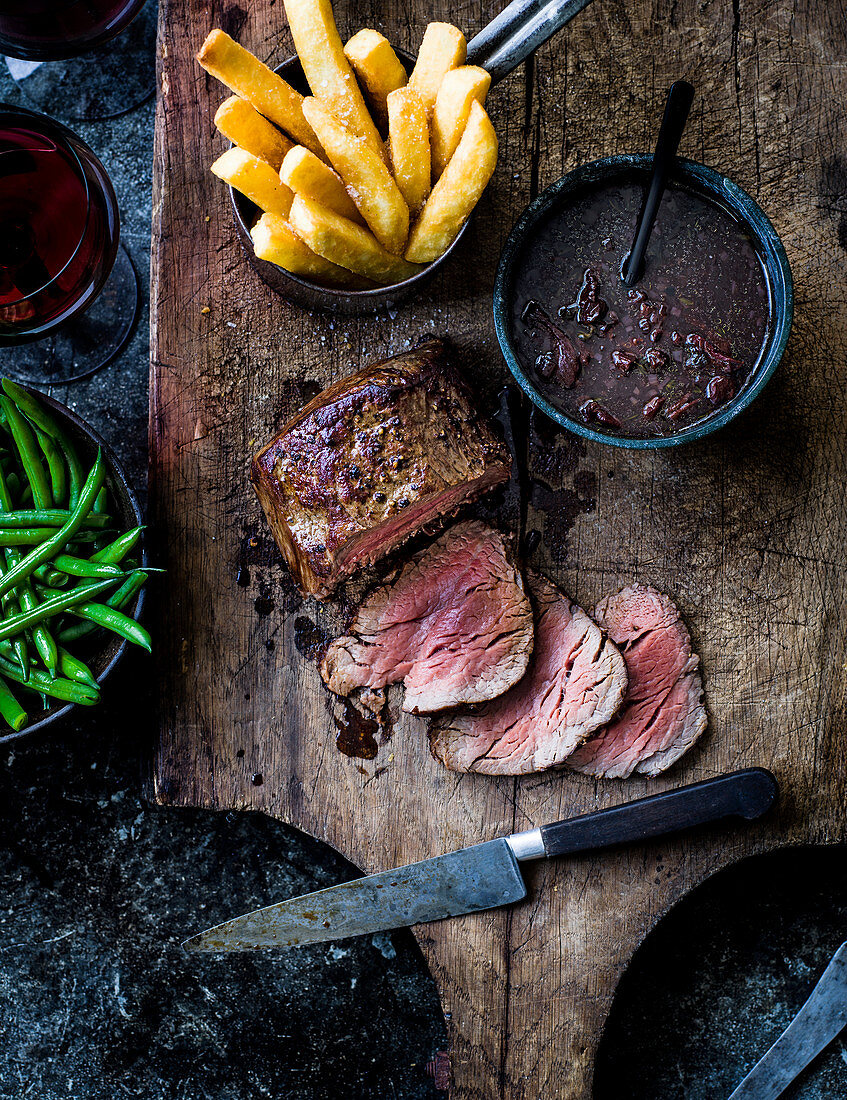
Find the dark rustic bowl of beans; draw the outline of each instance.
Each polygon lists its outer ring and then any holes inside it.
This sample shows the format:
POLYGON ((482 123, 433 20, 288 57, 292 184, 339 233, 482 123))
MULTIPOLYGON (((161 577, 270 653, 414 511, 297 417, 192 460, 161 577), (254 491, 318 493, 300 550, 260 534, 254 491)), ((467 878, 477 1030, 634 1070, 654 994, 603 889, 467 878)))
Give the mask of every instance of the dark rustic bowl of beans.
POLYGON ((140 508, 135 493, 113 452, 100 435, 70 409, 37 390, 4 380, 0 396, 0 482, 0 588, 9 589, 0 595, 0 673, 3 698, 0 744, 55 726, 80 708, 97 704, 103 682, 122 659, 130 640, 148 649, 150 639, 139 623, 147 575, 140 508), (25 632, 8 634, 9 624, 31 608, 35 622, 25 632), (61 544, 33 568, 31 554, 54 539, 61 544), (51 601, 67 601, 68 611, 42 618, 38 615, 51 601), (74 511, 85 516, 72 539, 63 539, 74 511), (86 587, 91 593, 83 604, 74 597, 86 587), (14 570, 20 574, 20 582, 10 588, 14 570), (21 677, 21 664, 28 668, 28 680, 21 677), (93 503, 86 507, 86 489, 93 503), (21 602, 25 587, 29 603, 21 602))
POLYGON ((726 425, 755 399, 776 369, 786 345, 793 317, 793 283, 786 255, 777 233, 757 203, 732 181, 706 166, 679 159, 661 206, 649 245, 642 279, 630 290, 623 285, 620 270, 631 243, 651 164, 650 155, 617 156, 585 165, 556 182, 526 209, 512 231, 501 256, 494 291, 495 328, 511 373, 532 402, 560 426, 595 441, 636 449, 663 448, 702 438, 726 425))

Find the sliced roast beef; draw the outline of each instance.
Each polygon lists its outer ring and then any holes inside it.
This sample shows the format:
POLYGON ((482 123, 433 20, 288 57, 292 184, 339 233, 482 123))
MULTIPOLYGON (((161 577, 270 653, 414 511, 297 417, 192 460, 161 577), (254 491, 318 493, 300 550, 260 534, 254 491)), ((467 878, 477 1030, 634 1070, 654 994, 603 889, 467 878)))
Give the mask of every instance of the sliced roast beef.
POLYGON ((701 735, 707 724, 698 656, 692 653, 690 637, 672 600, 652 588, 635 584, 603 600, 596 610, 596 619, 623 651, 629 675, 629 685, 620 715, 577 750, 566 762, 575 770, 599 777, 624 778, 635 772, 650 776, 660 773, 673 764, 701 735))
POLYGON ((453 514, 458 507, 510 478, 510 453, 479 411, 478 402, 448 363, 444 343, 431 338, 415 350, 372 365, 335 383, 305 406, 254 459, 250 476, 286 563, 305 594, 324 598, 346 576, 363 566, 373 563, 411 536, 453 514))
POLYGON ((560 765, 593 731, 609 722, 621 705, 627 684, 626 666, 619 651, 586 613, 543 577, 528 572, 527 579, 536 615, 535 649, 526 675, 511 691, 473 711, 439 717, 430 724, 430 746, 436 758, 453 770, 501 774, 522 774, 560 765))
POLYGON ((428 547, 411 558, 394 582, 377 587, 360 605, 348 633, 330 645, 320 670, 330 690, 345 697, 358 689, 378 690, 401 680, 405 685, 404 710, 414 713, 431 713, 462 704, 484 702, 505 692, 524 675, 533 646, 533 617, 530 603, 503 536, 480 522, 470 521, 454 526, 428 547))

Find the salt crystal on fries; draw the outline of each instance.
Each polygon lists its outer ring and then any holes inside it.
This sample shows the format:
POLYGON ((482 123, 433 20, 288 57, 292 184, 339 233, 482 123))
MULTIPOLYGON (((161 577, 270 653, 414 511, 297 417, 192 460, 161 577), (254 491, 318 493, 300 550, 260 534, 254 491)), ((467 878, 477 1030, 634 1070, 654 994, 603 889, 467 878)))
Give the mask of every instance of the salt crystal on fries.
POLYGON ((376 30, 363 29, 353 36, 344 47, 344 52, 359 82, 364 88, 378 120, 384 131, 388 126, 387 98, 390 93, 406 85, 407 77, 405 69, 387 39, 376 30))
POLYGON ((371 117, 344 51, 334 18, 330 0, 283 0, 296 50, 311 90, 349 130, 361 138, 380 157, 384 156, 381 138, 371 117))
POLYGON ((350 196, 378 241, 389 252, 400 254, 406 242, 409 223, 409 210, 401 192, 382 159, 364 141, 349 130, 316 98, 310 97, 304 101, 304 114, 318 136, 331 163, 346 185, 350 196))
POLYGON ((457 149, 431 193, 410 234, 405 256, 407 260, 417 263, 432 262, 444 253, 453 241, 481 196, 495 169, 498 144, 494 129, 487 114, 475 100, 471 105, 468 122, 457 149))
POLYGON ((274 72, 220 29, 210 31, 197 56, 197 60, 202 67, 243 99, 249 101, 258 112, 294 138, 298 142, 320 155, 320 147, 302 112, 303 97, 274 72))
POLYGON ((438 90, 445 75, 449 71, 465 64, 467 52, 465 37, 457 28, 447 23, 433 22, 427 26, 414 69, 409 79, 409 85, 419 92, 429 117, 432 113, 438 90))
POLYGON ((491 76, 482 67, 464 65, 446 73, 438 90, 431 119, 431 149, 433 178, 438 180, 457 147, 467 123, 472 102, 476 101, 483 106, 491 84, 491 76))
POLYGON ((250 103, 236 96, 231 96, 220 105, 214 117, 214 124, 220 132, 236 145, 278 170, 286 154, 293 146, 291 141, 252 107, 250 103))
POLYGON ((420 96, 413 88, 404 87, 389 93, 387 100, 389 123, 389 151, 395 180, 411 212, 416 213, 423 205, 430 191, 431 179, 430 140, 426 112, 420 96))
POLYGON ((304 242, 315 252, 329 261, 383 285, 390 285, 404 280, 419 272, 421 268, 385 250, 368 230, 301 195, 296 194, 289 215, 290 223, 304 242))
POLYGON ((211 165, 211 172, 243 194, 263 211, 287 218, 293 198, 293 191, 282 182, 278 174, 269 164, 244 150, 236 147, 228 150, 211 165))
POLYGON ((364 224, 362 217, 347 193, 342 180, 334 171, 302 146, 295 146, 286 156, 280 169, 280 179, 292 192, 301 193, 334 211, 360 224, 364 224))
POLYGON ((354 289, 361 289, 368 284, 347 270, 328 261, 311 250, 285 219, 277 215, 266 213, 259 220, 251 231, 256 256, 283 268, 293 274, 321 281, 336 286, 354 289))

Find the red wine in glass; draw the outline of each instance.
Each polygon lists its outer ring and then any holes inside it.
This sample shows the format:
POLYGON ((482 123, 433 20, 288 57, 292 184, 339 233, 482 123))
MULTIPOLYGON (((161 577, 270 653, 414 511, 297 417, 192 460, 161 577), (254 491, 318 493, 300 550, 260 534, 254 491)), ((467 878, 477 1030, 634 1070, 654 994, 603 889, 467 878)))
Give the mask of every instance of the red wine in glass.
POLYGON ((27 98, 40 107, 67 118, 97 119, 123 113, 152 95, 156 4, 146 0, 0 0, 0 54, 5 54, 10 73, 27 98))
POLYGON ((141 9, 146 0, 0 0, 0 50, 13 57, 36 61, 52 61, 66 59, 103 44, 119 34, 141 9))
POLYGON ((92 306, 112 273, 119 247, 119 220, 115 194, 102 164, 84 142, 61 124, 27 109, 0 104, 0 368, 22 377, 33 378, 33 364, 45 363, 44 370, 35 369, 36 381, 65 380, 87 374, 102 364, 111 347, 122 346, 125 336, 116 343, 109 331, 108 311, 98 321, 99 334, 89 338, 90 348, 75 347, 73 337, 67 336, 67 326, 92 306), (65 363, 55 364, 41 344, 28 353, 20 347, 64 333, 65 363))

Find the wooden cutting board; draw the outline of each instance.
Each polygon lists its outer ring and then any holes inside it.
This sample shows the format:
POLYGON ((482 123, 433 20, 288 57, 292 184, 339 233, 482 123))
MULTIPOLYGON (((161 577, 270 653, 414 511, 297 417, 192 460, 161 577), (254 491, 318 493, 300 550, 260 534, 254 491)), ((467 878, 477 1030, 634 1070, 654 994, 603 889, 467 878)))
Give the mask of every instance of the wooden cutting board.
MULTIPOLYGON (((717 868, 750 853, 790 842, 845 840, 847 515, 847 300, 847 149, 844 3, 828 1, 598 0, 491 95, 490 108, 501 139, 501 162, 463 249, 423 297, 389 316, 343 319, 305 312, 270 293, 242 255, 224 188, 206 169, 224 146, 211 121, 224 90, 197 68, 192 57, 209 29, 221 25, 272 65, 292 53, 282 3, 162 0, 154 188, 151 402, 151 511, 167 576, 156 623, 161 723, 155 758, 155 795, 162 804, 262 809, 328 842, 369 872, 747 765, 772 767, 784 789, 780 812, 753 829, 715 829, 671 843, 528 868, 529 897, 522 905, 417 929, 450 1022, 454 1100, 588 1098, 594 1054, 617 979, 643 935, 678 897, 717 868), (317 389, 374 358, 399 351, 423 333, 447 334, 493 408, 506 373, 494 337, 490 303, 497 256, 523 205, 562 173, 594 157, 651 148, 666 87, 679 76, 693 81, 698 93, 682 152, 731 175, 758 198, 783 236, 796 279, 797 317, 786 360, 753 411, 714 439, 674 451, 634 454, 547 432, 533 443, 530 525, 542 534, 532 560, 586 607, 627 581, 647 581, 672 594, 686 615, 704 663, 711 728, 701 745, 660 781, 598 782, 564 773, 498 780, 449 774, 429 757, 422 723, 406 717, 373 762, 348 758, 335 749, 336 710, 307 654, 316 630, 334 630, 333 610, 300 601, 275 550, 248 481, 249 456, 317 389)), ((337 4, 342 35, 374 25, 402 47, 416 49, 428 18, 457 18, 470 38, 498 9, 475 2, 456 7, 389 0, 384 4, 337 4)))

